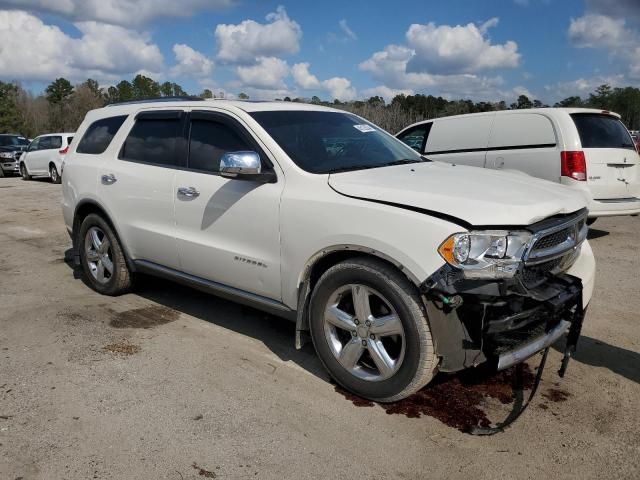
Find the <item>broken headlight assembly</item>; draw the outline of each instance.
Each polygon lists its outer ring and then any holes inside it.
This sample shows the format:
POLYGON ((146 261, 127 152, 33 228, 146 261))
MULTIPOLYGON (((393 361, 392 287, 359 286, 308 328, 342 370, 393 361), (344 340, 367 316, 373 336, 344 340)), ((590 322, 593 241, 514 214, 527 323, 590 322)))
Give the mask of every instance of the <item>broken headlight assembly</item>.
POLYGON ((515 275, 532 238, 532 234, 525 231, 474 231, 452 234, 438 247, 438 252, 448 264, 462 271, 466 279, 498 279, 511 278, 515 275))

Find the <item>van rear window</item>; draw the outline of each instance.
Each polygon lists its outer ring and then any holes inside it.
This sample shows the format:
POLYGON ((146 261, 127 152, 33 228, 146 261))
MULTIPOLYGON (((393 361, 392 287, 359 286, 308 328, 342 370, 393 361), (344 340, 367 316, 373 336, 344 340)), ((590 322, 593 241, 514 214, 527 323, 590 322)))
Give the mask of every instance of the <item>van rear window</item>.
POLYGON ((576 126, 581 140, 582 148, 621 148, 635 150, 635 147, 628 131, 622 122, 617 118, 609 115, 601 114, 584 114, 580 113, 571 115, 576 126))

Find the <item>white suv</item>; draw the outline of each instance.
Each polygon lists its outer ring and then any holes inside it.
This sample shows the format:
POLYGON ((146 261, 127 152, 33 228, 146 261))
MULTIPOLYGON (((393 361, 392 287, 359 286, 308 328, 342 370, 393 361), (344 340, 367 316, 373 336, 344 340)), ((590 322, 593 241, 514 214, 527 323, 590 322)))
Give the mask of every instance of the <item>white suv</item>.
POLYGON ((94 290, 112 296, 128 290, 134 273, 156 274, 296 321, 296 347, 310 336, 323 364, 339 384, 364 397, 386 402, 403 398, 427 384, 437 371, 456 371, 490 361, 499 369, 518 363, 551 344, 570 328, 577 340, 583 307, 589 302, 593 289, 595 262, 586 238, 586 200, 571 189, 516 174, 486 171, 428 161, 389 134, 354 114, 312 105, 277 102, 263 103, 218 100, 128 103, 88 112, 66 159, 63 180, 63 214, 82 268, 94 290))
POLYGON ((20 172, 24 180, 29 180, 35 176, 48 176, 53 183, 60 183, 63 161, 69 149, 74 133, 53 133, 36 137, 29 145, 26 151, 20 159, 20 172))
POLYGON ((578 108, 543 108, 490 112, 447 117, 420 122, 402 130, 397 137, 433 160, 492 169, 520 171, 532 176, 563 184, 583 193, 588 200, 589 224, 601 216, 640 214, 640 159, 633 140, 617 113, 607 111, 578 108))

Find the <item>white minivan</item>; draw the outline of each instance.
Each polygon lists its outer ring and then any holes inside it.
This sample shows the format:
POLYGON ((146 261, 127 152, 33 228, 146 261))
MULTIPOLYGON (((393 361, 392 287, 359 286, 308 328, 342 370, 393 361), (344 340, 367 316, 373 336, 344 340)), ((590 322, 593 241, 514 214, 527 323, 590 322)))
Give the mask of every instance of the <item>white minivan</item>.
POLYGON ((589 223, 593 223, 597 217, 640 213, 640 158, 630 134, 616 113, 600 110, 577 108, 544 108, 501 111, 454 116, 419 122, 404 129, 397 134, 398 138, 431 159, 454 164, 475 166, 491 169, 520 171, 532 176, 563 184, 582 191, 588 199, 589 223))
POLYGON ((39 136, 32 141, 20 160, 20 172, 24 180, 29 180, 35 176, 48 176, 53 183, 60 183, 60 176, 62 172, 62 163, 65 156, 69 149, 74 133, 53 133, 39 136))

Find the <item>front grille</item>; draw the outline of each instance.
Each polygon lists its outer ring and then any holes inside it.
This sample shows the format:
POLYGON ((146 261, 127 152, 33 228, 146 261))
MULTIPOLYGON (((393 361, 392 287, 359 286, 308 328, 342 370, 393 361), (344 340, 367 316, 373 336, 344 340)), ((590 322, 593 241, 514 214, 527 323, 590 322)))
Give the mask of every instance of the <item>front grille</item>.
POLYGON ((569 239, 574 227, 570 227, 548 235, 543 237, 537 241, 533 247, 532 251, 537 251, 554 247, 561 244, 569 239))
POLYGON ((544 282, 549 274, 556 273, 554 271, 562 265, 565 260, 565 256, 559 257, 549 261, 535 265, 529 266, 524 266, 522 278, 524 283, 528 288, 532 288, 544 282))

